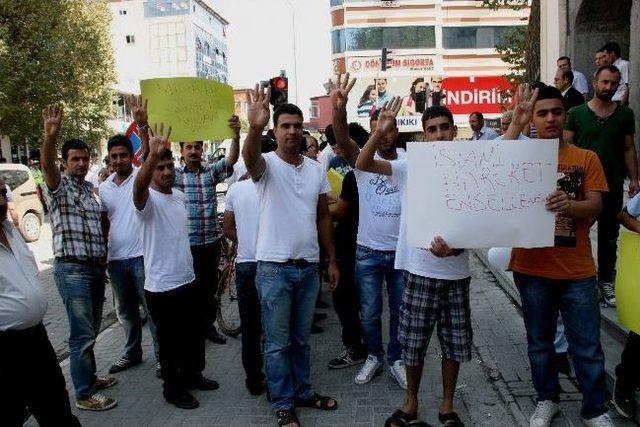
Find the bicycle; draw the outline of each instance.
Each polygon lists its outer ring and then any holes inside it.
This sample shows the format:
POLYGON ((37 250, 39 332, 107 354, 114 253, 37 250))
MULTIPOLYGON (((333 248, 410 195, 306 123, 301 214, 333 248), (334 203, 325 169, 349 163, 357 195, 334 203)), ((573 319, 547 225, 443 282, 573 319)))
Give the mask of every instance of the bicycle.
POLYGON ((218 266, 219 273, 218 278, 218 288, 216 296, 218 303, 218 308, 216 316, 219 327, 226 334, 233 337, 237 337, 241 331, 241 327, 238 302, 238 298, 235 280, 236 265, 235 264, 237 252, 236 251, 236 245, 225 238, 222 238, 220 263, 218 266))

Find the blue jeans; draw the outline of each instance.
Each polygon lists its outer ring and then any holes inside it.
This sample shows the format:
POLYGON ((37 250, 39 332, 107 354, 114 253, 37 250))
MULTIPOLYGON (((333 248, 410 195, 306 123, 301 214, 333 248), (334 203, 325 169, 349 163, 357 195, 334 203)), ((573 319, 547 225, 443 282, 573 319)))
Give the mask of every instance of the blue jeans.
POLYGON ((259 261, 257 265, 256 280, 261 305, 263 326, 265 335, 265 363, 268 387, 271 397, 271 405, 275 410, 292 409, 295 401, 309 398, 313 396, 310 380, 310 352, 309 339, 319 287, 319 266, 316 262, 303 267, 279 263, 259 261))
POLYGON ((604 356, 600 343, 600 315, 596 277, 577 280, 552 280, 514 272, 514 280, 521 296, 524 320, 527 333, 528 350, 534 386, 538 394, 538 401, 549 400, 559 402, 560 388, 555 360, 554 339, 557 327, 558 312, 561 312, 568 344, 568 352, 572 357, 576 375, 583 397, 581 415, 587 419, 596 417, 606 412, 605 401, 605 379, 604 356))
POLYGON ((394 269, 395 251, 378 251, 364 246, 358 245, 356 252, 356 278, 359 290, 361 323, 366 343, 368 354, 375 356, 381 361, 384 357, 384 352, 382 340, 382 323, 381 319, 383 308, 383 280, 387 286, 389 311, 389 342, 387 348, 387 359, 390 364, 401 359, 401 348, 398 341, 399 312, 404 288, 403 271, 394 269))
MULTIPOLYGON (((134 258, 110 261, 108 267, 111 285, 116 298, 118 313, 123 325, 125 336, 125 347, 123 356, 130 360, 139 360, 142 356, 142 327, 139 309, 140 304, 148 312, 144 291, 145 276, 144 271, 144 260, 141 256, 134 258)), ((155 324, 149 315, 148 321, 153 343, 156 360, 158 359, 158 350, 155 324)))
POLYGON ((102 318, 106 276, 104 270, 97 267, 76 263, 54 260, 54 277, 57 288, 65 306, 68 318, 70 331, 69 341, 70 357, 70 371, 76 394, 77 399, 87 398, 97 392, 93 384, 96 378, 96 364, 93 350, 96 338, 99 332, 102 318))

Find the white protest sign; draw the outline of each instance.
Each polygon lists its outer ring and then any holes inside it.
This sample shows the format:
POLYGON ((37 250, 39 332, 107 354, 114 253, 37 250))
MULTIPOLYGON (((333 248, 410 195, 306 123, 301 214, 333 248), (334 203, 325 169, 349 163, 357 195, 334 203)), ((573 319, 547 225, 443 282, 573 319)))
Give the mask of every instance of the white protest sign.
POLYGON ((428 248, 433 238, 439 235, 453 248, 517 247, 545 247, 554 245, 555 215, 545 209, 546 196, 556 190, 557 176, 558 140, 535 140, 524 141, 461 141, 409 142, 407 149, 408 172, 407 183, 407 210, 408 242, 410 246, 428 248))

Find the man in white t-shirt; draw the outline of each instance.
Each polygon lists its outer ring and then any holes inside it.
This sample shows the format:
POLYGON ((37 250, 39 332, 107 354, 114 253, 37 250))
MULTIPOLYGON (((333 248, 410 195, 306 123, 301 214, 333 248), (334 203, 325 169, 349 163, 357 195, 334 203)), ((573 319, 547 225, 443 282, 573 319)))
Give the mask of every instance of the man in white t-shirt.
MULTIPOLYGON (((133 202, 133 184, 138 171, 132 167, 133 147, 131 142, 125 135, 119 134, 110 138, 107 145, 109 161, 115 171, 98 187, 101 201, 103 236, 107 237, 109 277, 117 303, 117 308, 125 333, 125 346, 123 354, 108 370, 112 374, 125 370, 142 362, 142 324, 140 314, 140 304, 148 312, 144 292, 145 278, 142 239, 139 222, 135 218, 135 208, 133 202)), ((152 320, 149 324, 157 360, 157 343, 155 326, 152 320)))
POLYGON ((259 225, 256 249, 257 270, 256 282, 260 298, 265 339, 265 363, 270 400, 280 426, 294 427, 299 425, 294 407, 309 407, 325 410, 336 410, 338 405, 335 399, 315 393, 310 383, 310 353, 309 338, 319 286, 319 237, 328 258, 327 272, 332 290, 337 285, 339 277, 333 234, 333 228, 326 195, 330 190, 325 171, 319 163, 300 155, 300 145, 303 139, 303 114, 296 105, 282 104, 274 110, 274 133, 278 144, 275 152, 261 154, 261 135, 270 118, 269 102, 270 92, 257 85, 250 95, 248 111, 249 130, 242 153, 246 167, 255 184, 258 198, 259 225))
POLYGON ((196 285, 187 227, 187 215, 184 192, 173 188, 175 174, 172 152, 167 147, 170 131, 163 137, 162 125, 160 132, 149 140, 150 153, 135 179, 133 193, 136 217, 140 224, 144 256, 145 278, 145 295, 151 317, 156 326, 164 397, 170 403, 182 409, 194 409, 200 404, 187 389, 214 390, 218 388, 218 383, 202 376, 205 363, 200 355, 204 353, 204 323, 201 310, 194 310, 199 304, 199 291, 196 285))
MULTIPOLYGON (((407 214, 404 208, 401 215, 400 234, 396 257, 396 267, 405 271, 406 284, 402 299, 398 337, 402 347, 403 357, 406 366, 408 387, 406 400, 402 408, 394 412, 388 420, 389 425, 406 425, 417 418, 418 406, 417 396, 424 363, 424 359, 431 335, 436 325, 442 353, 442 372, 443 398, 438 411, 438 419, 443 425, 462 426, 462 422, 454 409, 454 395, 460 364, 471 359, 472 351, 472 328, 470 314, 469 292, 470 278, 468 250, 449 248, 441 237, 435 235, 430 248, 409 247, 407 240, 407 214)), ((375 158, 375 151, 386 135, 395 132, 396 116, 401 107, 401 99, 396 97, 380 114, 377 129, 360 153, 356 164, 357 168, 389 176, 393 182, 399 182, 403 189, 403 207, 407 202, 406 186, 407 176, 407 159, 388 161, 375 158)), ((450 111, 445 106, 431 106, 423 113, 422 120, 425 141, 450 141, 454 139, 457 131, 450 111)))
POLYGON ((261 343, 262 325, 260 317, 261 309, 255 279, 257 265, 255 253, 258 230, 258 199, 254 183, 249 178, 246 172, 239 182, 230 186, 226 196, 226 204, 223 225, 224 236, 237 245, 237 250, 235 270, 236 274, 235 279, 241 325, 242 351, 242 361, 246 376, 245 384, 251 395, 261 395, 264 389, 264 376, 262 368, 263 362, 261 343))
MULTIPOLYGON (((387 175, 369 172, 357 167, 356 162, 360 150, 357 144, 349 138, 346 108, 349 93, 355 80, 348 82, 348 73, 344 79, 339 79, 331 95, 333 110, 333 131, 338 145, 341 149, 347 162, 353 167, 358 187, 359 205, 359 218, 356 255, 356 279, 358 286, 360 302, 360 317, 368 354, 364 364, 356 374, 355 379, 356 384, 367 384, 383 369, 384 349, 382 339, 383 283, 387 284, 389 315, 389 342, 387 348, 387 361, 390 374, 403 389, 407 387, 406 374, 402 359, 401 348, 397 338, 399 311, 404 287, 403 272, 395 267, 396 250, 400 223, 402 182, 393 182, 387 175)), ((389 161, 404 158, 405 152, 397 149, 398 126, 386 134, 374 153, 376 159, 389 161)))
POLYGON ((629 93, 629 61, 625 60, 621 58, 621 49, 618 43, 614 42, 608 42, 602 48, 607 56, 607 62, 612 65, 616 66, 620 72, 620 81, 617 90, 612 99, 616 103, 624 105, 628 105, 629 93))
POLYGON ((574 77, 573 80, 572 85, 576 90, 582 94, 585 100, 589 99, 588 98, 589 92, 589 84, 584 74, 579 71, 572 68, 571 59, 567 56, 563 56, 557 59, 557 67, 564 71, 572 71, 574 77))

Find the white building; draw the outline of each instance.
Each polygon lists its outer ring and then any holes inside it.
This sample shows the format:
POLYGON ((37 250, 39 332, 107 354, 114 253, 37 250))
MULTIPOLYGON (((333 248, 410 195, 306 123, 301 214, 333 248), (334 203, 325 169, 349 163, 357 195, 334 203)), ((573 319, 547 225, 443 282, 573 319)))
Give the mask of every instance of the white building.
POLYGON ((209 0, 109 0, 109 6, 112 13, 111 36, 117 75, 117 83, 114 88, 121 96, 116 102, 116 117, 109 123, 115 132, 124 132, 132 119, 129 112, 126 108, 122 96, 140 93, 140 81, 151 78, 174 77, 200 77, 212 79, 224 83, 228 82, 228 50, 226 36, 226 28, 229 23, 213 9, 209 0))

